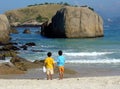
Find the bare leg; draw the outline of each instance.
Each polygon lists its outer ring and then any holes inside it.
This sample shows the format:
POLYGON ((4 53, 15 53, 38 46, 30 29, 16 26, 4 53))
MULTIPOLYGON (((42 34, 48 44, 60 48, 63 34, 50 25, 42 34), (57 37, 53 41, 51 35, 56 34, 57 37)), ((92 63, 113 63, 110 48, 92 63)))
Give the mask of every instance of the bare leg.
POLYGON ((61 73, 59 73, 59 81, 61 78, 61 73))
POLYGON ((49 80, 49 75, 47 73, 47 80, 49 80))
POLYGON ((61 78, 61 74, 59 72, 59 81, 61 78))
POLYGON ((62 72, 61 75, 61 79, 63 79, 64 74, 62 72))
POLYGON ((62 72, 60 73, 59 74, 59 79, 63 79, 64 73, 62 72))
POLYGON ((52 81, 52 74, 50 74, 50 78, 52 81))

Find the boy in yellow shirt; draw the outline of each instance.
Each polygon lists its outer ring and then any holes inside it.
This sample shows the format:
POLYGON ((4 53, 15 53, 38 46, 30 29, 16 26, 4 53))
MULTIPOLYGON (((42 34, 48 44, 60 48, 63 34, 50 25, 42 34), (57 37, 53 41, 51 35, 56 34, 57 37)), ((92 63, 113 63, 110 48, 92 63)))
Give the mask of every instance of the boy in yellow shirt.
POLYGON ((51 56, 53 55, 51 54, 53 53, 49 52, 47 54, 48 57, 45 59, 44 64, 46 68, 47 80, 50 80, 48 79, 52 80, 52 76, 54 73, 54 68, 55 64, 54 60, 51 56))

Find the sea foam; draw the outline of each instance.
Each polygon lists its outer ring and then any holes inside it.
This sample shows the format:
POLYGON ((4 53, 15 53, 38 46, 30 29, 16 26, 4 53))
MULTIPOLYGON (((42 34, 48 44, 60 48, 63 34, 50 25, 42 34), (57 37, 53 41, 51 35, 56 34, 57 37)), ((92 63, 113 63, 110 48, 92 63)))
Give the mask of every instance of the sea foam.
POLYGON ((103 55, 112 54, 114 52, 82 52, 78 53, 64 53, 65 55, 70 56, 98 56, 103 55))
POLYGON ((120 63, 120 59, 98 59, 96 60, 67 60, 66 63, 75 63, 88 64, 92 64, 101 63, 105 64, 116 63, 120 63))

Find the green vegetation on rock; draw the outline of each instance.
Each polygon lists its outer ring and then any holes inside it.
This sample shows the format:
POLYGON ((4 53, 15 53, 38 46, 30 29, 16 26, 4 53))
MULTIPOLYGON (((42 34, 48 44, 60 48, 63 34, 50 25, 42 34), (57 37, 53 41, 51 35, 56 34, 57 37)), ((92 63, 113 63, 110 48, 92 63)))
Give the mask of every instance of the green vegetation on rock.
POLYGON ((57 10, 61 9, 64 5, 52 4, 48 4, 46 5, 42 5, 32 6, 28 7, 15 10, 13 10, 5 12, 5 13, 8 18, 10 23, 21 22, 19 23, 30 22, 38 20, 37 21, 39 22, 49 20, 53 17, 51 16, 54 16, 57 11, 57 10))
MULTIPOLYGON (((47 21, 51 21, 52 17, 56 14, 56 12, 65 6, 73 6, 65 2, 64 4, 64 2, 56 3, 49 3, 45 2, 44 4, 40 4, 28 5, 28 7, 24 8, 22 8, 18 9, 5 12, 6 15, 10 23, 15 25, 15 26, 17 25, 29 23, 33 23, 33 24, 37 22, 38 23, 42 23, 47 21)), ((86 5, 84 6, 80 6, 83 7, 87 7, 93 11, 94 11, 94 9, 86 5)), ((72 7, 80 7, 76 5, 74 6, 72 7)))
POLYGON ((40 15, 39 14, 36 18, 36 21, 39 22, 44 22, 50 20, 48 18, 44 18, 40 15))

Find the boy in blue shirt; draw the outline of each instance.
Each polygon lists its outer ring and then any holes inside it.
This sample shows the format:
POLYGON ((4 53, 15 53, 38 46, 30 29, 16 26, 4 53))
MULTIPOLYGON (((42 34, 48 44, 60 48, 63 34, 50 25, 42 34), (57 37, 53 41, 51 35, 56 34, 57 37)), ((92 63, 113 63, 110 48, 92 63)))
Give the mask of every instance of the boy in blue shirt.
POLYGON ((64 74, 64 70, 65 58, 62 54, 62 51, 60 49, 58 52, 59 57, 58 55, 58 57, 56 63, 57 61, 57 64, 59 72, 59 79, 63 79, 64 74))

